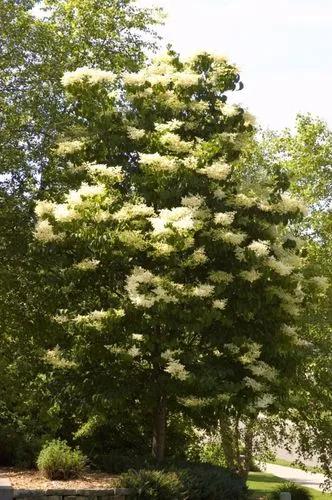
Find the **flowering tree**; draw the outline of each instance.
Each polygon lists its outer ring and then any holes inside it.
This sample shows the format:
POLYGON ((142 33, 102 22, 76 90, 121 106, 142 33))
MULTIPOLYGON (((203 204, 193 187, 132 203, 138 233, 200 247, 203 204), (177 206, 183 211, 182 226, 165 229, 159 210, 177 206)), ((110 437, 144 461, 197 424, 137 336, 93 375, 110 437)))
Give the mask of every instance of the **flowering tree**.
MULTIPOLYGON (((60 204, 47 200, 38 203, 35 236, 48 252, 61 256, 61 276, 65 284, 62 309, 53 317, 71 340, 47 352, 49 363, 70 370, 79 370, 89 377, 105 377, 114 388, 129 380, 130 400, 151 418, 153 455, 160 461, 164 458, 167 412, 219 396, 220 403, 260 409, 273 405, 273 393, 282 392, 288 375, 295 368, 288 363, 287 353, 304 348, 295 325, 307 286, 302 277, 301 241, 291 236, 287 224, 305 213, 304 205, 286 192, 284 172, 263 180, 254 188, 237 174, 237 160, 244 140, 253 130, 253 118, 240 107, 228 104, 225 92, 241 87, 237 68, 222 57, 202 53, 183 63, 171 52, 137 73, 126 73, 118 77, 109 72, 84 68, 64 75, 63 80, 86 132, 83 141, 70 140, 58 145, 61 153, 68 156, 70 166, 83 180, 80 187, 67 193, 60 204), (102 367, 100 372, 92 371, 92 362, 102 367)), ((102 410, 96 407, 78 433, 99 425, 102 410)), ((114 398, 114 394, 105 393, 103 401, 114 398)))

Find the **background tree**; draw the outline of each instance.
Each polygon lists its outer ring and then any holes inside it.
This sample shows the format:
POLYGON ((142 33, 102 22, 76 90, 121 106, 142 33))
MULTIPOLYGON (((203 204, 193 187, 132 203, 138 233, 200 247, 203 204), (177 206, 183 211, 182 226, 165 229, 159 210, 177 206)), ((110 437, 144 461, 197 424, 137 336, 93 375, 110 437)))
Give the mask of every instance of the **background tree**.
MULTIPOLYGON (((0 417, 0 431, 3 460, 12 459, 13 451, 24 461, 33 455, 31 451, 40 447, 40 441, 53 432, 60 420, 50 395, 45 385, 45 364, 38 361, 47 340, 45 318, 41 314, 50 284, 37 278, 35 256, 30 249, 35 218, 33 210, 35 200, 49 192, 56 194, 77 181, 67 165, 57 153, 57 144, 63 131, 76 120, 65 100, 61 79, 64 71, 87 65, 101 65, 115 72, 128 68, 135 69, 143 63, 145 50, 153 49, 156 39, 153 28, 159 17, 158 12, 139 8, 131 1, 112 0, 92 1, 85 0, 36 3, 31 1, 0 0, 1 33, 0 38, 0 153, 1 157, 0 180, 0 326, 3 377, 0 383, 1 412, 0 417), (38 287, 44 287, 45 294, 37 295, 38 287), (7 387, 13 387, 10 395, 7 387)), ((75 135, 80 137, 80 130, 77 126, 75 135)))

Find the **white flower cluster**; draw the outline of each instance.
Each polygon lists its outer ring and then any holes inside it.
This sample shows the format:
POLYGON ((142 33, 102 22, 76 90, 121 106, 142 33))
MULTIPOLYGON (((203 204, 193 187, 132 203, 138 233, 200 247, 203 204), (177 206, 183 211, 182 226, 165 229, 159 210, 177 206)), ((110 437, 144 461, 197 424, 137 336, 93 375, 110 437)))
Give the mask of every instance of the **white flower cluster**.
POLYGON ((255 269, 250 269, 252 270, 244 270, 239 273, 240 276, 245 280, 251 283, 257 280, 261 277, 261 273, 259 272, 255 269))
POLYGON ((188 230, 193 229, 195 223, 194 216, 194 210, 188 207, 175 207, 171 209, 163 209, 159 212, 159 216, 153 217, 149 219, 152 225, 155 234, 160 234, 169 232, 170 228, 175 229, 179 231, 184 231, 188 230))
POLYGON ((90 84, 105 83, 113 83, 117 76, 113 73, 108 71, 104 71, 97 68, 81 67, 72 72, 65 72, 61 80, 62 84, 66 87, 77 83, 81 83, 85 81, 90 84))
POLYGON ((77 366, 75 362, 68 360, 63 357, 59 346, 58 345, 53 349, 47 350, 44 357, 45 361, 51 365, 55 368, 60 369, 68 369, 73 368, 77 366))
POLYGON ((113 218, 119 222, 127 221, 138 218, 147 218, 154 214, 153 208, 148 206, 144 203, 140 203, 134 204, 128 202, 123 205, 118 211, 113 214, 113 218))
POLYGON ((99 260, 94 259, 90 259, 86 258, 79 262, 74 264, 73 267, 82 271, 86 271, 95 270, 98 266, 100 262, 99 260))
POLYGON ((257 200, 255 199, 257 198, 249 197, 242 193, 236 195, 234 201, 237 206, 245 208, 249 208, 255 205, 257 200))
POLYGON ((250 113, 246 111, 243 113, 244 125, 246 127, 251 126, 255 126, 256 122, 256 120, 254 116, 250 113))
POLYGON ((179 129, 183 124, 183 122, 176 119, 174 119, 165 123, 156 123, 155 126, 155 130, 158 132, 171 132, 179 129))
POLYGON ((47 243, 52 241, 56 241, 62 238, 62 235, 56 234, 53 231, 53 227, 48 220, 42 220, 38 221, 35 227, 34 233, 34 237, 38 240, 43 243, 47 243))
POLYGON ((247 236, 245 233, 241 232, 236 233, 229 231, 223 231, 218 233, 218 238, 222 239, 225 243, 227 243, 231 245, 239 245, 245 240, 247 236))
POLYGON ((56 151, 59 156, 64 156, 68 154, 74 154, 82 150, 85 145, 85 142, 81 140, 73 140, 69 141, 64 141, 58 144, 56 151))
POLYGON ((302 215, 307 215, 308 211, 307 212, 307 208, 303 202, 303 201, 293 198, 288 194, 284 192, 281 196, 281 198, 280 202, 275 205, 274 207, 276 211, 283 213, 296 213, 298 212, 304 214, 302 215))
POLYGON ((266 363, 262 361, 258 360, 260 361, 257 361, 253 364, 249 366, 248 367, 253 375, 261 377, 271 382, 277 378, 277 374, 278 374, 277 370, 266 363))
POLYGON ((152 274, 151 272, 140 267, 135 267, 132 272, 127 278, 126 283, 126 291, 131 302, 138 307, 151 308, 156 303, 162 301, 168 303, 173 302, 177 302, 177 298, 173 296, 163 288, 161 278, 152 274), (142 291, 142 287, 146 287, 148 289, 142 291))
POLYGON ((211 296, 213 293, 215 288, 213 285, 205 284, 201 284, 194 286, 191 290, 191 295, 195 297, 201 298, 205 298, 211 296))
POLYGON ((278 274, 282 276, 290 275, 292 272, 294 268, 291 266, 281 261, 276 259, 276 258, 272 256, 267 259, 267 266, 271 268, 273 270, 278 274))
POLYGON ((78 218, 80 214, 66 204, 57 204, 59 205, 54 205, 53 215, 56 220, 58 221, 65 222, 69 222, 78 218))
POLYGON ((189 375, 188 371, 186 370, 184 365, 178 360, 172 360, 167 363, 165 370, 165 372, 169 373, 173 378, 183 381, 187 379, 189 375))
POLYGON ((211 165, 206 166, 198 170, 198 173, 205 175, 209 178, 220 181, 225 180, 229 175, 231 171, 231 166, 223 162, 216 162, 211 165))
POLYGON ((132 339, 135 341, 142 342, 144 339, 142 334, 134 334, 136 333, 132 334, 132 339))
POLYGON ((167 243, 158 241, 153 241, 152 243, 154 256, 155 255, 159 257, 161 256, 163 257, 168 256, 175 251, 177 251, 175 247, 167 243))
POLYGON ((105 186, 102 184, 98 184, 90 185, 84 182, 83 182, 78 190, 70 190, 66 196, 66 200, 69 205, 74 206, 78 206, 82 204, 84 198, 88 198, 105 194, 105 186))
POLYGON ((186 266, 191 267, 195 267, 199 265, 201 265, 207 262, 208 258, 205 252, 204 246, 199 248, 194 250, 192 254, 189 257, 184 263, 186 266))
POLYGON ((46 200, 41 200, 36 203, 35 210, 35 214, 40 218, 44 217, 46 215, 52 215, 53 213, 55 204, 46 200))
POLYGON ((244 380, 245 385, 255 391, 260 392, 263 388, 264 387, 263 384, 254 379, 250 377, 246 377, 242 380, 244 380))
POLYGON ((270 245, 269 241, 256 240, 258 241, 253 241, 249 246, 248 244, 248 249, 252 251, 256 254, 257 257, 263 257, 269 255, 270 245))
POLYGON ((215 224, 220 224, 224 226, 227 226, 232 224, 233 223, 236 212, 224 212, 226 213, 218 212, 220 213, 216 213, 214 219, 215 224))
POLYGON ((139 162, 143 166, 152 168, 158 171, 169 172, 175 172, 178 168, 178 164, 175 158, 168 156, 163 156, 158 153, 148 154, 140 153, 140 157, 139 162))
POLYGON ((213 301, 213 308, 221 310, 225 309, 225 308, 227 305, 227 299, 217 299, 213 301))
POLYGON ((240 110, 237 106, 224 103, 220 103, 219 108, 222 114, 226 117, 230 118, 238 115, 240 111, 240 110))
POLYGON ((99 176, 112 181, 115 182, 120 182, 124 179, 124 175, 123 170, 121 166, 109 167, 108 166, 104 164, 99 164, 91 163, 86 165, 90 173, 99 177, 99 176))
POLYGON ((128 126, 127 129, 127 134, 130 139, 134 140, 138 140, 142 139, 145 135, 145 133, 146 133, 144 129, 139 129, 134 127, 128 126))
POLYGON ((185 207, 192 208, 197 208, 201 207, 204 202, 205 201, 203 197, 199 195, 191 195, 183 197, 182 197, 181 201, 181 205, 185 207))
POLYGON ((328 278, 324 276, 316 276, 311 278, 310 279, 310 280, 314 285, 316 287, 323 293, 325 293, 329 287, 330 285, 328 278))
POLYGON ((192 149, 193 145, 191 142, 187 142, 182 140, 179 135, 172 132, 165 132, 160 136, 159 140, 161 144, 165 146, 171 151, 177 153, 187 153, 192 149))
POLYGON ((142 250, 146 247, 146 243, 144 238, 144 234, 139 230, 124 230, 119 232, 118 231, 117 236, 120 242, 124 245, 131 248, 135 248, 137 250, 142 250))

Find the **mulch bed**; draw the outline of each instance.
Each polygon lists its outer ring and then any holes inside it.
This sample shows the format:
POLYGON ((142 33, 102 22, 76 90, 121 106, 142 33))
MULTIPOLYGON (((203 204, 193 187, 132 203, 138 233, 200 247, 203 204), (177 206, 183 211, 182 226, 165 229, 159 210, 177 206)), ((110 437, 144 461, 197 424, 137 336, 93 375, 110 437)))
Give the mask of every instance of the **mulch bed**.
POLYGON ((25 470, 13 468, 0 468, 0 478, 9 478, 14 489, 70 489, 74 490, 85 489, 109 489, 117 486, 116 476, 105 473, 97 472, 85 472, 79 479, 75 479, 64 481, 54 480, 56 481, 49 480, 42 476, 40 472, 33 470, 25 470))

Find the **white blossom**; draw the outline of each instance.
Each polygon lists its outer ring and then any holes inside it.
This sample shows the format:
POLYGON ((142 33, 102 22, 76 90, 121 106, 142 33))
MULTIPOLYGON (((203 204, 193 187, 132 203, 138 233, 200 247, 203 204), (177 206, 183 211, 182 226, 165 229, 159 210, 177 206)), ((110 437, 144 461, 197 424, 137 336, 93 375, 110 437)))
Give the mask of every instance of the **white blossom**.
POLYGON ((195 223, 193 211, 190 208, 181 206, 182 207, 175 207, 171 209, 163 209, 159 212, 159 216, 150 218, 150 221, 156 234, 160 234, 164 232, 168 232, 168 226, 178 230, 189 230, 193 228, 195 223))
POLYGON ((220 107, 220 109, 223 115, 227 117, 233 117, 238 115, 239 113, 239 108, 236 106, 228 104, 221 104, 220 107))
POLYGON ((291 274, 293 270, 293 267, 286 264, 272 256, 268 258, 267 263, 268 267, 272 269, 278 274, 282 276, 285 276, 291 274))
POLYGON ((192 295, 196 297, 203 298, 211 296, 213 294, 214 290, 215 287, 213 285, 205 284, 200 284, 192 288, 191 293, 192 295))
POLYGON ((169 373, 172 377, 180 380, 183 381, 187 379, 189 375, 188 371, 186 370, 184 365, 177 360, 172 360, 166 365, 165 372, 169 373))
POLYGON ((243 279, 250 282, 251 283, 255 281, 260 278, 261 274, 256 269, 252 269, 248 271, 246 270, 241 271, 239 274, 243 279))
POLYGON ((174 131, 179 129, 183 124, 183 122, 175 119, 172 120, 165 123, 156 123, 155 125, 155 129, 157 132, 174 131))
POLYGON ((128 247, 137 249, 138 250, 142 250, 145 248, 146 244, 143 233, 141 231, 137 230, 124 230, 119 232, 118 231, 117 236, 120 242, 124 245, 128 247))
POLYGON ((201 195, 189 195, 181 198, 181 205, 186 207, 193 208, 198 208, 203 204, 205 200, 204 199, 201 195))
POLYGON ((78 269, 82 271, 86 271, 95 270, 98 266, 100 262, 99 260, 94 259, 90 259, 86 258, 79 262, 74 264, 73 266, 78 269))
POLYGON ((322 293, 325 293, 329 287, 330 285, 328 278, 324 276, 315 276, 309 279, 322 293))
POLYGON ((255 253, 257 257, 260 257, 267 256, 269 253, 270 246, 269 241, 261 240, 256 240, 258 241, 253 241, 249 246, 248 244, 248 249, 249 249, 255 253))
POLYGON ((112 215, 114 219, 120 222, 138 218, 147 218, 154 214, 153 207, 149 207, 144 203, 140 203, 134 204, 127 202, 119 210, 112 215))
POLYGON ((226 226, 231 225, 234 220, 234 218, 236 214, 236 212, 219 212, 215 214, 214 220, 215 224, 220 224, 224 226, 226 226))
POLYGON ((228 301, 226 300, 228 299, 217 299, 213 301, 213 308, 221 310, 225 309, 226 306, 228 301))
POLYGON ((53 214, 55 219, 58 221, 65 222, 69 222, 76 219, 79 215, 75 210, 71 208, 66 204, 59 204, 54 206, 53 214))
POLYGON ((218 181, 224 180, 228 177, 231 171, 231 166, 223 162, 219 161, 220 162, 216 162, 211 165, 206 166, 198 170, 198 173, 205 175, 209 178, 213 179, 214 180, 220 180, 218 181))
POLYGON ((128 126, 127 129, 127 134, 130 139, 134 140, 138 140, 142 139, 145 135, 145 133, 146 133, 144 129, 139 129, 134 127, 128 126))
POLYGON ((134 334, 136 333, 132 334, 132 339, 136 341, 140 341, 139 342, 143 341, 143 335, 141 334, 134 334))
POLYGON ((59 156, 64 156, 68 154, 74 154, 82 150, 85 145, 85 142, 77 139, 77 140, 66 141, 62 141, 62 142, 58 144, 56 151, 59 156))
POLYGON ((34 237, 41 242, 45 243, 58 240, 62 237, 61 236, 53 232, 53 227, 48 220, 41 220, 36 223, 34 234, 34 237))
POLYGON ((246 195, 242 193, 235 195, 235 204, 240 207, 249 208, 256 204, 256 198, 249 197, 246 195))
POLYGON ((303 202, 304 201, 298 200, 300 199, 293 198, 287 193, 282 193, 280 202, 275 205, 275 210, 282 213, 295 213, 299 212, 303 214, 303 215, 307 215, 307 208, 303 202))
POLYGON ((221 233, 220 234, 220 238, 225 242, 231 245, 239 245, 245 240, 247 236, 246 234, 241 232, 237 233, 235 233, 230 231, 226 231, 221 233))
POLYGON ((141 165, 154 168, 157 170, 167 172, 173 172, 178 169, 178 165, 176 159, 168 156, 163 156, 158 153, 148 154, 140 153, 140 157, 139 161, 141 165))
POLYGON ((90 172, 95 175, 103 177, 115 182, 120 182, 124 179, 124 175, 123 170, 121 166, 118 166, 110 167, 104 164, 100 164, 90 163, 91 164, 87 164, 87 167, 90 172))
POLYGON ((134 358, 140 356, 141 352, 139 348, 137 346, 133 346, 128 350, 128 354, 132 357, 134 358))
POLYGON ((65 72, 61 80, 62 83, 65 87, 71 85, 85 81, 90 84, 105 83, 112 83, 116 80, 116 75, 108 71, 104 71, 96 68, 81 67, 72 72, 65 72))
POLYGON ((46 200, 42 200, 37 202, 35 208, 35 212, 37 216, 41 218, 46 215, 52 215, 54 208, 54 203, 46 200))
POLYGON ((181 140, 180 136, 177 134, 170 132, 164 132, 159 139, 161 143, 162 144, 167 147, 170 151, 177 153, 186 153, 190 151, 194 145, 190 142, 189 142, 181 140))
POLYGON ((215 198, 219 200, 224 200, 222 199, 226 198, 226 194, 225 191, 220 188, 217 189, 213 191, 215 192, 213 194, 215 198))

